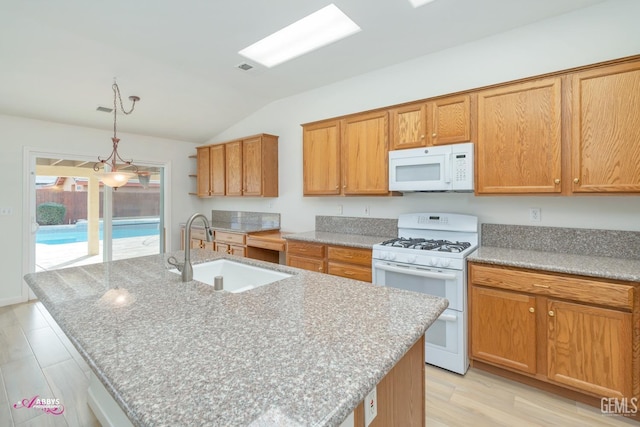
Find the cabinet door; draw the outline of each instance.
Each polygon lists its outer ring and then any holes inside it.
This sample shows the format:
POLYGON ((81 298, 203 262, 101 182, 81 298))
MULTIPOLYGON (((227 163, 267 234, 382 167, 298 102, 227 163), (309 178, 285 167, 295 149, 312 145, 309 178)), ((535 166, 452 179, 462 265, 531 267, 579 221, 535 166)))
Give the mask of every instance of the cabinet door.
POLYGON ((333 195, 341 193, 340 137, 340 121, 331 121, 305 126, 303 132, 303 195, 333 195))
POLYGON ((548 340, 548 378, 552 381, 573 387, 603 397, 632 397, 632 376, 630 371, 632 364, 632 314, 619 311, 554 300, 549 300, 547 304, 548 340))
POLYGON ((344 119, 344 125, 342 143, 343 193, 347 195, 366 194, 370 195, 377 194, 388 194, 388 115, 385 111, 359 115, 344 119))
POLYGON ((211 176, 210 171, 210 147, 198 147, 197 150, 197 197, 207 197, 211 196, 210 180, 211 176))
POLYGON ((476 359, 505 367, 532 374, 536 373, 536 330, 535 297, 519 293, 471 286, 470 321, 471 329, 471 356, 476 359))
POLYGON ((262 193, 262 152, 261 137, 256 137, 254 138, 242 140, 242 151, 243 191, 243 195, 248 196, 260 196, 262 193))
POLYGON ((242 174, 242 152, 243 150, 242 141, 236 141, 225 144, 225 163, 226 167, 225 172, 226 184, 226 195, 231 196, 242 196, 242 190, 243 181, 242 174))
POLYGON ((425 103, 419 103, 390 110, 391 134, 391 149, 393 150, 420 147, 426 145, 426 137, 425 139, 426 129, 427 109, 425 103))
POLYGON ((225 144, 220 144, 209 147, 210 161, 210 185, 211 195, 217 195, 221 196, 225 195, 225 144))
POLYGON ((246 256, 246 247, 243 246, 231 245, 229 247, 229 253, 233 255, 244 257, 246 256))
POLYGON ((228 254, 230 250, 230 245, 229 245, 225 243, 221 243, 215 242, 214 246, 214 250, 217 252, 224 253, 228 254))
POLYGON ((310 258, 303 257, 287 253, 286 257, 287 265, 290 266, 307 270, 317 272, 325 272, 325 264, 324 260, 320 259, 310 258))
POLYGON ((478 99, 477 184, 477 192, 481 194, 502 193, 557 193, 561 191, 561 79, 558 77, 511 85, 479 92, 478 99))
POLYGON ((571 144, 572 176, 572 191, 577 192, 640 192, 640 62, 621 64, 578 73, 572 77, 572 131, 571 144))
POLYGON ((430 145, 436 145, 467 142, 471 141, 471 119, 470 96, 466 95, 463 96, 449 97, 436 100, 429 104, 430 113, 428 127, 430 145))

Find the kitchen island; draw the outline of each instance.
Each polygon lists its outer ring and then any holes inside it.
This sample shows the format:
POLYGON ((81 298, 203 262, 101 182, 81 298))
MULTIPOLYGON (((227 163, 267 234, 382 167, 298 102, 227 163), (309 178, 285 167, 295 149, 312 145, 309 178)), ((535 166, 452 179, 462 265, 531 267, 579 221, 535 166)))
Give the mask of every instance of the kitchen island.
MULTIPOLYGON (((95 376, 135 426, 225 425, 337 426, 347 418, 364 398, 392 369, 423 335, 425 331, 447 306, 446 300, 283 266, 201 250, 192 250, 193 264, 223 258, 293 274, 289 278, 242 293, 215 292, 212 287, 196 281, 182 283, 180 276, 169 271, 168 254, 144 257, 27 275, 25 279, 89 365, 95 376)), ((179 260, 184 254, 176 251, 175 255, 179 260)))

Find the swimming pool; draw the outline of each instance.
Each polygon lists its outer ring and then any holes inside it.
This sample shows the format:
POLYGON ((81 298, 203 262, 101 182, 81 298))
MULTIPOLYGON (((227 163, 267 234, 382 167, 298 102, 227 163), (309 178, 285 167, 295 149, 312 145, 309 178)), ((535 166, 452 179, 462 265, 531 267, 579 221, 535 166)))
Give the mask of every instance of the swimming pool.
MULTIPOLYGON (((40 226, 36 234, 36 243, 54 245, 81 242, 87 242, 87 221, 81 220, 75 224, 67 225, 40 226)), ((137 218, 133 219, 118 219, 112 221, 112 235, 114 239, 132 237, 159 235, 159 218, 137 218)), ((99 232, 100 240, 103 240, 103 223, 101 219, 99 226, 99 232)))

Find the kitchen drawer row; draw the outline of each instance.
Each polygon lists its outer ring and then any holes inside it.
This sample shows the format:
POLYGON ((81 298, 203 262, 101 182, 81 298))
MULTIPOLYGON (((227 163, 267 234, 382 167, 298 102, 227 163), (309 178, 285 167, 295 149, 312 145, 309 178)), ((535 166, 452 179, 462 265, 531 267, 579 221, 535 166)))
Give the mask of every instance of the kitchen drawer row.
MULTIPOLYGON (((214 230, 214 237, 212 242, 207 242, 204 229, 192 228, 191 233, 191 248, 197 248, 206 249, 228 254, 277 263, 279 263, 279 253, 285 251, 285 244, 280 235, 280 231, 273 231, 253 233, 243 233, 214 230)), ((181 249, 184 249, 184 227, 181 231, 181 249)))
POLYGON ((469 341, 471 365, 482 368, 598 406, 601 398, 613 398, 629 404, 640 399, 640 283, 623 282, 473 263, 469 265, 469 341))
POLYGON ((390 195, 388 187, 388 151, 471 141, 475 143, 475 194, 519 194, 544 193, 569 195, 577 193, 640 193, 640 127, 637 120, 640 114, 640 56, 631 58, 558 72, 493 86, 315 122, 303 124, 303 193, 307 196, 332 195, 390 195))
POLYGON ((372 281, 371 269, 372 255, 372 249, 332 245, 303 241, 287 240, 286 261, 287 265, 312 271, 324 273, 368 282, 372 281))

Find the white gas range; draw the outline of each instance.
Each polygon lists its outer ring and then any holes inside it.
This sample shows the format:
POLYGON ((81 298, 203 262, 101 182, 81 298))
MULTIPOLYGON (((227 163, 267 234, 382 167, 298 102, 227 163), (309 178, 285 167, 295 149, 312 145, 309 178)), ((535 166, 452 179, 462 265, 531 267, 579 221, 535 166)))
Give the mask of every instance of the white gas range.
POLYGON ((476 216, 442 213, 417 213, 400 215, 398 221, 398 237, 373 246, 372 269, 373 283, 442 297, 449 300, 449 307, 428 330, 425 336, 425 362, 462 374, 466 373, 468 366, 467 341, 467 324, 466 256, 475 250, 478 244, 478 221, 476 216))

